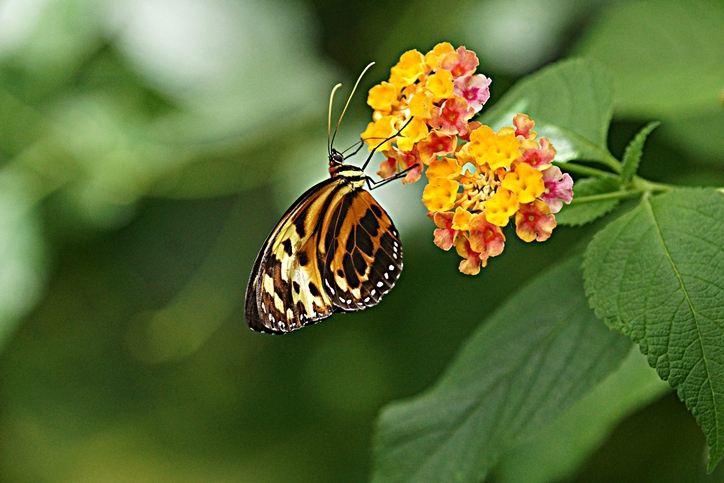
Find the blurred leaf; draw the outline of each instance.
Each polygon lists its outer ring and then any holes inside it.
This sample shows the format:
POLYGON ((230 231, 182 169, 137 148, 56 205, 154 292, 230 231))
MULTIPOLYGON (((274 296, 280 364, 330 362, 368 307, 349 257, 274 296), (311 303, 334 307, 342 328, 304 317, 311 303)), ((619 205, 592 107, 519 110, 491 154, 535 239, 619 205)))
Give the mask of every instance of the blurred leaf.
POLYGON ((542 275, 502 306, 498 312, 473 335, 443 376, 430 391, 409 401, 394 404, 384 409, 379 421, 375 441, 375 469, 372 481, 481 481, 496 464, 502 453, 552 419, 582 396, 624 359, 631 344, 615 332, 606 329, 589 308, 584 295, 580 271, 580 258, 573 258, 542 275))
MULTIPOLYGON (((667 141, 676 145, 676 147, 695 157, 697 162, 704 162, 719 166, 724 165, 724 142, 713 142, 712 133, 724 133, 724 107, 710 112, 694 116, 687 116, 673 115, 665 120, 661 128, 660 136, 667 141)), ((724 90, 722 94, 724 104, 724 90)))
POLYGON ((536 434, 505 455, 495 472, 497 481, 534 483, 539 482, 560 481, 569 478, 624 418, 670 391, 670 387, 657 376, 656 372, 649 367, 637 348, 633 347, 621 366, 609 375, 602 383, 536 434))
POLYGON ((709 470, 713 469, 724 453, 724 368, 724 352, 721 323, 724 317, 724 195, 718 191, 698 189, 681 189, 645 199, 637 208, 610 224, 595 237, 587 249, 585 265, 586 291, 597 315, 638 344, 662 379, 667 380, 692 412, 705 434, 710 448, 709 470))
POLYGON ((6 167, 0 172, 0 348, 18 323, 33 307, 40 297, 45 277, 44 244, 39 220, 31 198, 32 188, 23 178, 6 167))
POLYGON ((721 109, 719 105, 724 74, 724 4, 720 1, 703 0, 695 2, 682 2, 675 0, 648 0, 644 1, 610 3, 595 24, 585 35, 577 50, 578 54, 601 62, 613 75, 615 86, 616 115, 664 118, 668 115, 712 112, 721 109))
POLYGON ((535 70, 559 58, 561 52, 567 49, 566 45, 570 40, 570 31, 578 26, 580 19, 593 15, 598 7, 597 0, 520 0, 513 2, 502 0, 488 0, 481 2, 477 2, 461 12, 460 16, 466 21, 465 30, 474 40, 482 65, 491 67, 501 73, 518 76, 535 70), (511 43, 511 30, 515 30, 515 41, 511 43))
POLYGON ((606 147, 607 133, 613 110, 611 77, 600 66, 580 58, 557 63, 521 80, 502 97, 492 108, 484 109, 481 121, 496 128, 512 124, 513 117, 519 113, 525 113, 535 121, 537 134, 550 138, 557 151, 556 160, 561 162, 577 159, 611 162, 612 158, 606 147))
POLYGON ((176 9, 162 2, 151 2, 141 8, 132 3, 118 3, 109 8, 109 23, 118 30, 115 43, 131 64, 149 84, 176 102, 182 109, 157 120, 154 130, 160 139, 165 137, 191 145, 202 143, 234 144, 265 135, 271 140, 281 133, 286 135, 290 125, 324 114, 329 93, 334 83, 329 65, 319 57, 314 41, 315 29, 307 7, 298 2, 230 2, 223 0, 185 1, 176 9), (165 25, 165 37, 158 38, 158 24, 165 25))
POLYGON ((573 186, 574 196, 571 204, 563 206, 562 210, 556 215, 557 224, 579 226, 590 222, 604 215, 614 209, 620 201, 619 197, 608 199, 604 196, 609 193, 617 193, 621 188, 621 181, 615 176, 596 178, 584 178, 576 181, 573 186))
POLYGON ((622 163, 621 181, 625 184, 630 182, 638 169, 643 151, 644 144, 648 136, 654 129, 661 124, 658 122, 651 122, 641 129, 628 145, 625 151, 622 163))
POLYGON ((44 96, 55 92, 69 82, 80 66, 102 43, 102 14, 103 3, 84 0, 46 0, 31 2, 21 2, 27 5, 21 6, 19 1, 6 1, 4 6, 8 9, 8 15, 4 19, 0 18, 0 27, 6 35, 0 41, 0 57, 11 57, 13 65, 29 74, 25 79, 29 86, 24 91, 34 97, 44 96))

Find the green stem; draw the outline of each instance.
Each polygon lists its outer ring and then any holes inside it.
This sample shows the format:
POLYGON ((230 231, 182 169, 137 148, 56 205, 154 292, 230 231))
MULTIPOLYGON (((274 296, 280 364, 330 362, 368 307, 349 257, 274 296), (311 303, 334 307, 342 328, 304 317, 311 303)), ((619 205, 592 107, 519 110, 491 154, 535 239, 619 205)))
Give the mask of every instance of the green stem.
POLYGON ((675 187, 671 185, 661 183, 657 183, 652 181, 647 180, 638 176, 634 176, 630 185, 638 190, 654 192, 664 192, 673 190, 675 187))
POLYGON ((654 182, 635 176, 628 188, 617 191, 581 197, 574 197, 572 204, 577 204, 602 201, 611 200, 620 200, 638 197, 642 195, 646 196, 655 192, 661 192, 670 191, 675 188, 674 186, 654 182))
POLYGON ((637 197, 647 192, 647 190, 634 190, 628 191, 618 191, 587 196, 575 198, 575 195, 571 203, 572 204, 578 204, 610 200, 619 200, 637 197))
POLYGON ((561 168, 566 171, 584 175, 597 177, 601 178, 606 177, 615 177, 615 175, 609 172, 569 162, 559 163, 561 162, 554 162, 553 164, 561 168))

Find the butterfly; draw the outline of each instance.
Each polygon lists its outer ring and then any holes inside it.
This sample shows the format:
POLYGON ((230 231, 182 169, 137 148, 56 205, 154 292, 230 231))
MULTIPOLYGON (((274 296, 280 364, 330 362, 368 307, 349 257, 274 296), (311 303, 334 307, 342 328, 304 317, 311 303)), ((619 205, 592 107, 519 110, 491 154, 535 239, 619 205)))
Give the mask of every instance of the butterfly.
MULTIPOLYGON (((338 84, 331 93, 328 120, 328 157, 330 178, 313 186, 295 201, 268 235, 254 263, 246 290, 245 315, 248 326, 257 331, 275 334, 288 333, 330 317, 333 313, 357 311, 376 305, 395 284, 403 268, 401 243, 398 232, 390 217, 364 186, 372 190, 404 175, 405 171, 381 181, 375 181, 363 172, 376 150, 394 135, 374 148, 362 167, 345 164, 344 155, 332 147, 334 136, 330 139, 332 102, 338 84)), ((357 81, 337 124, 335 135, 359 81, 370 63, 357 81)))

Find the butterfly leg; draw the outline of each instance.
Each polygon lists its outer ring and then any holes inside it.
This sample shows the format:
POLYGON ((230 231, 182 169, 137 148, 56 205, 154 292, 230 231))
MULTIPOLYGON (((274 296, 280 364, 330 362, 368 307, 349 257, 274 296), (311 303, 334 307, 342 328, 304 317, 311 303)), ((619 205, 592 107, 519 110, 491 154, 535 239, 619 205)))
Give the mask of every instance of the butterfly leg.
POLYGON ((383 140, 378 145, 373 148, 368 157, 364 163, 361 169, 364 171, 366 167, 369 163, 377 150, 388 141, 398 136, 410 123, 415 117, 411 117, 410 119, 406 121, 404 125, 394 134, 383 140))
POLYGON ((384 179, 377 181, 373 180, 371 177, 367 177, 366 180, 370 191, 385 185, 390 182, 398 179, 403 177, 410 171, 419 166, 416 164, 410 166, 389 178, 384 179))

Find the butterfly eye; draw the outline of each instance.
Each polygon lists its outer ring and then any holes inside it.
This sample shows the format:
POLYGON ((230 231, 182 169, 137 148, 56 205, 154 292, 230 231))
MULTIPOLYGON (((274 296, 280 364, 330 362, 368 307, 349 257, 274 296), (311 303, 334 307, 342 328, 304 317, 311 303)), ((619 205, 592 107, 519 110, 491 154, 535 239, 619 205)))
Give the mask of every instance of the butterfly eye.
POLYGON ((342 153, 333 148, 331 153, 329 156, 329 161, 330 165, 339 165, 343 164, 344 160, 344 157, 342 153))

